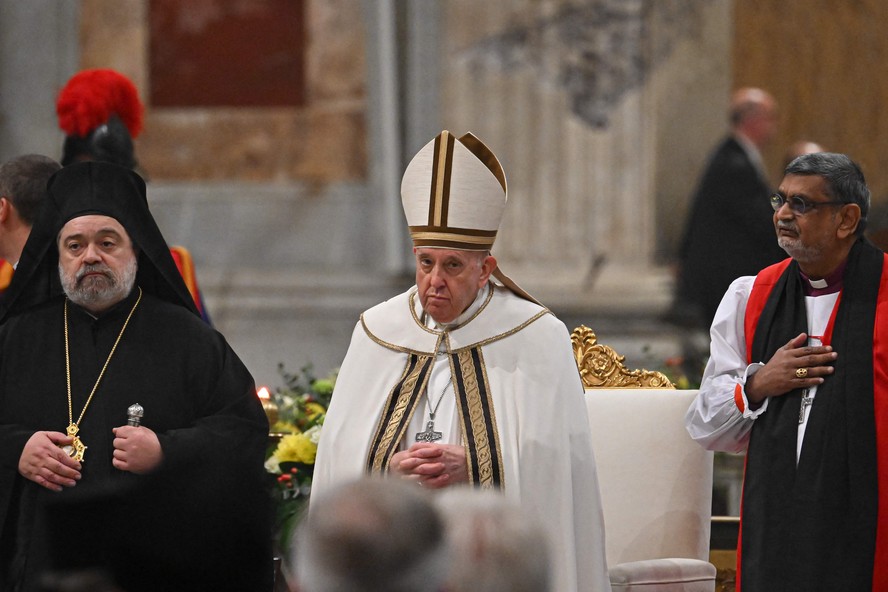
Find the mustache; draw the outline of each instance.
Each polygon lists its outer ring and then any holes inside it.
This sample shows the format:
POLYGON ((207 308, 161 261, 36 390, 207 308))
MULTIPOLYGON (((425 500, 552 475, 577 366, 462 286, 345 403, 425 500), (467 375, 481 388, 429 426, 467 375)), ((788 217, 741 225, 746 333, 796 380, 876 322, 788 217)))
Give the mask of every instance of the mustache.
POLYGON ((98 273, 102 274, 112 282, 115 281, 114 275, 109 267, 103 264, 84 265, 76 274, 75 281, 79 284, 87 274, 98 273))
POLYGON ((798 232, 798 228, 796 223, 782 220, 777 220, 777 228, 779 229, 792 231, 794 232, 798 232))

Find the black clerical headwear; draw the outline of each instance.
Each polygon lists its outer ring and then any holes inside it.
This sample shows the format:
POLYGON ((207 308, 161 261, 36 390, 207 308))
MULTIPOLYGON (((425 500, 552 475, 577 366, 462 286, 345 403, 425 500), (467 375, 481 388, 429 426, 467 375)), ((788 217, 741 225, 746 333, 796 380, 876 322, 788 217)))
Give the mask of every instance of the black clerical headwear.
POLYGON ((48 182, 46 199, 24 249, 11 284, 0 302, 0 322, 16 313, 46 301, 63 293, 58 274, 58 251, 56 241, 61 228, 71 219, 90 214, 105 215, 116 219, 126 230, 139 252, 136 282, 145 292, 187 308, 195 314, 199 314, 170 253, 167 245, 148 208, 145 182, 139 175, 128 168, 105 162, 94 161, 73 164, 62 169, 53 175, 48 182))

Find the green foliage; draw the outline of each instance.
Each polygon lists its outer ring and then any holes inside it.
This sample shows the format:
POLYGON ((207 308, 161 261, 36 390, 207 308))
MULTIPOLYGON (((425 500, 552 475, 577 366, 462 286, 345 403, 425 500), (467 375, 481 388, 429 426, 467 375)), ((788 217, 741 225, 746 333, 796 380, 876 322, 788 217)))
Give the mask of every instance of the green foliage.
POLYGON ((271 400, 277 408, 277 420, 271 427, 270 441, 265 466, 271 480, 270 489, 276 505, 276 521, 277 545, 282 552, 286 552, 294 528, 305 509, 310 495, 316 451, 322 427, 334 388, 337 370, 320 379, 315 376, 311 363, 305 366, 298 372, 292 373, 286 371, 283 363, 279 363, 278 369, 284 385, 270 393, 271 400))

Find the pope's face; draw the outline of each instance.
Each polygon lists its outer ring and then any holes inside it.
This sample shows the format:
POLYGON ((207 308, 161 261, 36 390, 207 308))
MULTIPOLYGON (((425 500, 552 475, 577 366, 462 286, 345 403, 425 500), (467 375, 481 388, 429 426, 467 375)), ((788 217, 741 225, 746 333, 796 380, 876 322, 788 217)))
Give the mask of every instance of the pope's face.
POLYGON ((424 310, 436 321, 440 323, 452 322, 472 303, 496 266, 495 258, 483 252, 478 252, 429 248, 414 248, 416 260, 416 281, 420 300, 424 310))
POLYGON ((72 219, 65 224, 58 236, 59 271, 63 289, 70 300, 93 313, 102 312, 127 297, 134 284, 137 267, 135 250, 127 232, 116 219, 101 215, 87 215, 72 219))

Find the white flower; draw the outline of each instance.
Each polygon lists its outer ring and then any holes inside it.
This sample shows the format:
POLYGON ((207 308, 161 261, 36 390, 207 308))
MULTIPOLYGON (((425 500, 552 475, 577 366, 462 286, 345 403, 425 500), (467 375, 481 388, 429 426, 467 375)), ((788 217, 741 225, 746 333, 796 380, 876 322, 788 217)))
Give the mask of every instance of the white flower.
POLYGON ((279 461, 275 455, 271 455, 266 461, 264 465, 267 472, 274 474, 281 474, 280 464, 279 461))
POLYGON ((304 432, 304 435, 309 438, 312 443, 316 445, 319 443, 320 435, 320 426, 316 425, 310 428, 304 432))

